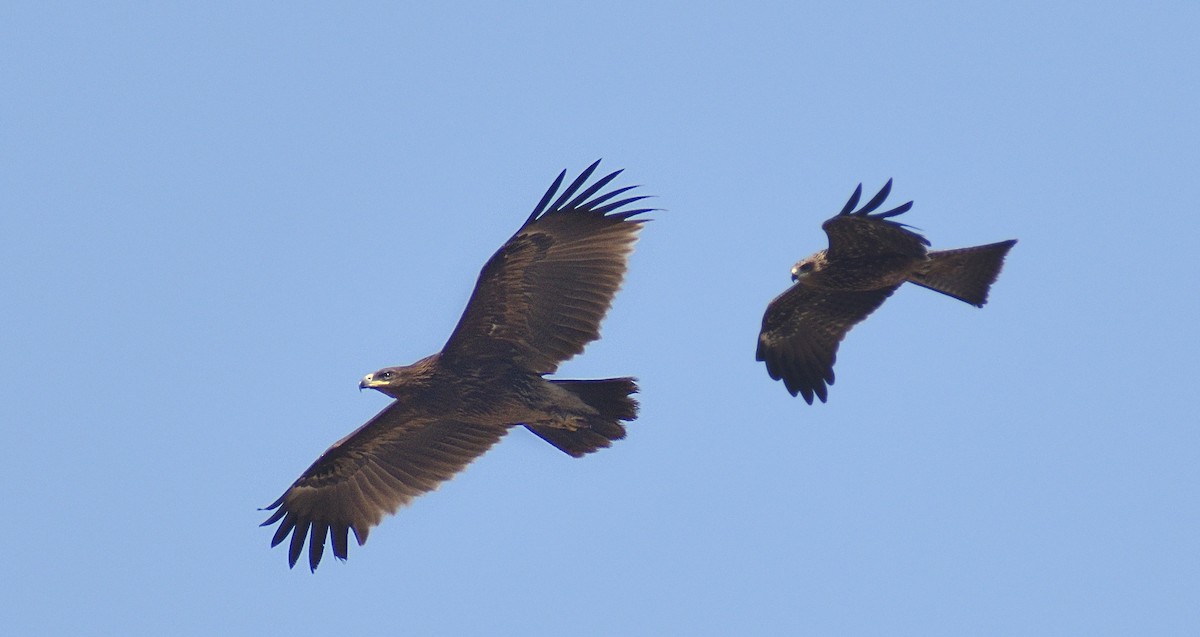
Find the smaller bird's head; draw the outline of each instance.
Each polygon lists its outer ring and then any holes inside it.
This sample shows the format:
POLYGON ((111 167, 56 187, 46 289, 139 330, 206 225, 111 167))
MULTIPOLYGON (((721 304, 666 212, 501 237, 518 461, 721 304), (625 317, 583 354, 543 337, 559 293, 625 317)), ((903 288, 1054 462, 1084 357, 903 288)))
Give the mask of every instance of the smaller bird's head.
POLYGON ((826 263, 825 252, 821 251, 810 256, 796 263, 791 270, 791 277, 793 282, 798 282, 816 272, 820 271, 826 263))

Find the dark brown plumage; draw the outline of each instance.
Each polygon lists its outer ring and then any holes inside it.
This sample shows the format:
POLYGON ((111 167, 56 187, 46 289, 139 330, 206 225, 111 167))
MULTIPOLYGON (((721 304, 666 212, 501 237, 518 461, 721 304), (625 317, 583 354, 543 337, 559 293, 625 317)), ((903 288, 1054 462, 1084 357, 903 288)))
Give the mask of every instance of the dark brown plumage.
POLYGON ((442 351, 408 366, 385 368, 364 377, 359 387, 376 389, 396 399, 370 421, 329 448, 269 509, 275 510, 262 526, 278 523, 272 547, 289 538, 289 565, 297 563, 307 537, 310 570, 319 565, 327 536, 337 558, 347 559, 349 530, 362 546, 371 528, 416 497, 435 488, 485 452, 513 426, 521 425, 575 458, 609 446, 626 435, 623 422, 636 419, 635 379, 549 380, 542 378, 599 337, 599 326, 623 280, 627 262, 643 220, 632 218, 651 209, 623 209, 645 197, 620 197, 633 186, 601 192, 621 171, 616 171, 583 188, 600 162, 596 161, 555 198, 566 174, 561 173, 518 231, 485 263, 466 309, 442 351))
POLYGON ((765 362, 770 378, 783 381, 791 395, 801 394, 810 405, 817 396, 823 403, 827 398, 827 386, 834 383, 833 367, 839 344, 847 332, 881 305, 905 281, 935 290, 981 308, 986 302, 989 289, 998 276, 1005 256, 1016 240, 955 250, 927 251, 930 242, 901 223, 888 220, 911 209, 911 201, 889 211, 870 214, 884 203, 893 183, 889 180, 876 196, 856 211, 862 191, 861 183, 841 211, 822 225, 829 239, 829 248, 796 263, 792 270, 794 285, 771 302, 765 311, 755 359, 765 362))

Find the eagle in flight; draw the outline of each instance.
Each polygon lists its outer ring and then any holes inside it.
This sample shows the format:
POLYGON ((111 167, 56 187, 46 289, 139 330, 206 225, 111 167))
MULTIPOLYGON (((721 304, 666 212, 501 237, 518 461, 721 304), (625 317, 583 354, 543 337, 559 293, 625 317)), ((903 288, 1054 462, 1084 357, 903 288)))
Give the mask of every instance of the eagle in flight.
POLYGON ((623 280, 627 262, 644 219, 636 217, 653 209, 628 207, 646 196, 622 196, 636 186, 604 190, 622 171, 613 172, 584 188, 600 161, 596 161, 557 195, 566 173, 560 174, 516 233, 484 265, 463 315, 441 351, 407 366, 389 367, 364 376, 359 387, 375 389, 395 399, 371 420, 330 447, 266 510, 274 510, 262 526, 279 524, 270 544, 275 546, 289 539, 288 561, 294 567, 308 538, 308 564, 314 572, 321 560, 327 537, 337 558, 347 559, 349 530, 361 546, 372 527, 416 497, 437 487, 484 453, 513 427, 521 425, 567 454, 579 458, 625 437, 624 422, 637 418, 636 379, 626 377, 596 380, 551 380, 544 378, 599 337, 599 326, 623 280))
POLYGON ((815 397, 827 401, 827 386, 834 383, 833 367, 839 343, 850 329, 871 314, 904 282, 912 282, 981 308, 986 303, 989 290, 1000 271, 1005 257, 1016 240, 959 249, 929 251, 929 241, 904 224, 888 220, 911 209, 911 201, 888 211, 875 213, 890 193, 892 182, 890 178, 880 191, 860 209, 854 210, 863 192, 861 183, 841 211, 821 226, 828 236, 829 247, 796 263, 791 270, 793 286, 770 302, 766 310, 758 339, 756 360, 765 362, 770 378, 783 381, 791 395, 801 394, 810 405, 815 397))

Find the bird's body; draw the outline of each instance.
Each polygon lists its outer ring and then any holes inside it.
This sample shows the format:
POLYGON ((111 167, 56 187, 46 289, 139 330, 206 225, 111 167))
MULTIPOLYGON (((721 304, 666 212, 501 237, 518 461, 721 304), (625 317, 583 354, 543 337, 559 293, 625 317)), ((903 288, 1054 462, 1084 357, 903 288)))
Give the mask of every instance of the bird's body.
POLYGON ((911 201, 889 211, 872 214, 885 200, 891 188, 890 180, 872 200, 855 212, 861 193, 861 184, 841 211, 822 225, 831 246, 797 262, 792 269, 793 286, 768 304, 759 336, 756 359, 764 362, 772 379, 783 380, 791 395, 801 394, 810 405, 815 397, 824 402, 827 398, 827 386, 834 383, 833 366, 840 341, 853 326, 867 317, 905 282, 915 283, 980 307, 986 303, 988 292, 999 273, 1005 256, 1016 240, 953 250, 930 251, 928 241, 902 224, 887 219, 910 210, 911 201))
POLYGON ((854 258, 830 259, 825 251, 821 251, 796 264, 793 268, 796 285, 803 285, 808 288, 841 291, 866 291, 897 286, 906 281, 909 275, 917 270, 919 265, 926 259, 904 255, 890 255, 878 259, 854 258), (811 270, 806 272, 800 268, 811 264, 811 270))
POLYGON ((390 367, 365 376, 359 387, 375 389, 394 399, 396 407, 405 407, 412 415, 443 415, 465 422, 474 422, 490 424, 523 422, 518 418, 508 418, 528 412, 527 404, 531 402, 533 378, 545 382, 539 377, 500 360, 485 359, 466 366, 452 366, 443 364, 441 354, 434 354, 407 366, 390 367))
POLYGON ((621 172, 614 172, 581 189, 598 165, 596 161, 552 201, 566 173, 561 173, 520 229, 485 263, 464 314, 442 350, 410 365, 385 368, 364 377, 359 387, 379 390, 394 401, 370 421, 330 447, 268 508, 275 511, 262 525, 278 524, 272 547, 289 538, 289 564, 295 565, 308 537, 310 569, 319 565, 327 536, 337 558, 347 558, 349 530, 361 545, 383 517, 456 474, 514 427, 523 426, 567 454, 578 457, 608 446, 625 436, 624 422, 636 419, 635 379, 563 380, 543 378, 599 336, 599 325, 623 279, 628 257, 643 220, 633 218, 649 209, 621 209, 645 197, 617 198, 631 186, 597 194, 621 172))
MULTIPOLYGON (((574 431, 589 428, 589 421, 598 417, 599 412, 573 392, 563 388, 562 381, 549 380, 505 359, 483 359, 467 365, 447 365, 440 354, 433 354, 409 366, 391 367, 368 375, 360 382, 360 388, 376 389, 396 400, 395 407, 405 407, 412 416, 438 416, 478 426, 498 425, 506 429, 514 424, 574 431), (391 373, 386 379, 376 379, 381 375, 391 373)), ((600 384, 607 381, 585 381, 600 384)), ((608 379, 618 381, 633 379, 608 379)))

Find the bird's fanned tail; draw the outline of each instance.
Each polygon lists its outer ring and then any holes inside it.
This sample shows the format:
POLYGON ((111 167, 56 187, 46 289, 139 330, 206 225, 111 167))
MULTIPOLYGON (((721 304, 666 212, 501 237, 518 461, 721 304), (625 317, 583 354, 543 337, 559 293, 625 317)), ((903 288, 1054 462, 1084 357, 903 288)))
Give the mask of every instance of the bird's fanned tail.
POLYGON ((958 299, 980 308, 986 303, 990 287, 998 277, 1006 255, 1017 240, 1007 241, 966 248, 929 252, 927 264, 909 278, 911 282, 958 299))
POLYGON ((598 412, 598 416, 590 420, 587 428, 571 430, 539 425, 526 425, 529 430, 560 450, 574 457, 579 457, 610 446, 614 441, 623 439, 627 435, 622 421, 631 421, 637 418, 638 403, 630 396, 639 390, 633 378, 616 378, 599 380, 551 380, 554 384, 575 394, 578 398, 598 412))

